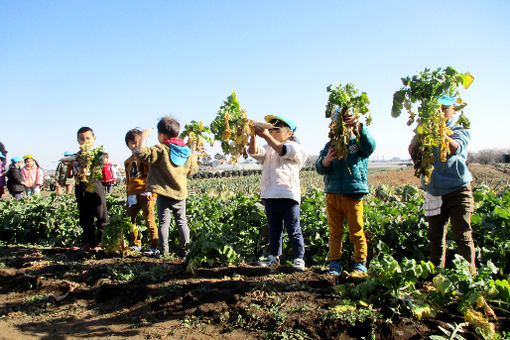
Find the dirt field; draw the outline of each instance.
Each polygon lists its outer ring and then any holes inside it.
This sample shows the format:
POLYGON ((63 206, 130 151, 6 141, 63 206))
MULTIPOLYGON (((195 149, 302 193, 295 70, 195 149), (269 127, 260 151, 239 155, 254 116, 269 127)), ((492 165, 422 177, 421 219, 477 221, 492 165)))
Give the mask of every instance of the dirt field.
MULTIPOLYGON (((76 252, 63 248, 39 248, 27 246, 0 246, 0 339, 79 339, 83 338, 142 339, 272 339, 421 339, 433 334, 440 335, 439 325, 446 329, 449 324, 459 324, 464 321, 453 313, 441 316, 439 320, 418 321, 396 316, 390 305, 378 309, 337 313, 330 309, 337 299, 332 288, 338 283, 336 278, 324 274, 323 268, 313 268, 302 273, 294 272, 285 265, 274 272, 255 266, 221 267, 200 269, 195 276, 185 272, 186 264, 179 260, 142 257, 116 257, 101 253, 76 252)), ((411 169, 374 174, 371 181, 390 185, 412 183, 418 183, 411 169)), ((475 181, 508 184, 510 175, 473 166, 472 170, 475 181)), ((501 316, 497 325, 498 330, 510 330, 510 318, 501 316)), ((462 334, 466 339, 476 339, 475 334, 467 332, 462 334)))
MULTIPOLYGON (((404 318, 393 324, 384 320, 393 314, 390 309, 380 311, 381 315, 356 316, 355 312, 345 314, 341 317, 327 309, 336 301, 332 289, 336 279, 323 273, 319 268, 298 273, 286 266, 272 272, 264 268, 245 266, 202 269, 195 276, 185 273, 185 263, 177 260, 166 260, 141 257, 114 258, 104 254, 92 254, 56 248, 46 249, 21 246, 9 246, 0 248, 0 262, 5 264, 0 270, 0 333, 2 338, 11 339, 25 338, 54 339, 104 338, 121 339, 215 339, 219 337, 226 339, 315 339, 319 338, 350 339, 372 338, 383 339, 420 339, 439 332, 437 326, 455 322, 460 323, 463 319, 454 317, 443 321, 435 320, 420 322, 404 318)), ((467 333, 464 337, 474 339, 475 335, 467 333)))

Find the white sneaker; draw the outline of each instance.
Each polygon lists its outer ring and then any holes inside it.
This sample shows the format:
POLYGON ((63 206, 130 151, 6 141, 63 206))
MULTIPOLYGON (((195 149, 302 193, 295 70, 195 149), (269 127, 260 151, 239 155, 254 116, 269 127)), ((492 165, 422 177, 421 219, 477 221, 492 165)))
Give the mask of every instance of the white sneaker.
POLYGON ((305 269, 305 264, 304 260, 300 258, 295 258, 293 262, 293 268, 298 271, 304 271, 305 269))
POLYGON ((271 255, 269 255, 268 258, 259 262, 259 265, 263 267, 276 267, 278 266, 280 262, 278 257, 271 255))

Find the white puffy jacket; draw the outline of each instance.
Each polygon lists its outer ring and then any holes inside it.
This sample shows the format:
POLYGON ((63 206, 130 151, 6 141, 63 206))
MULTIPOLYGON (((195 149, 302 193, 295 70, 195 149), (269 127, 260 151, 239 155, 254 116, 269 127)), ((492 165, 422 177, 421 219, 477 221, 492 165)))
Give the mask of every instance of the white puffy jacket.
POLYGON ((263 165, 261 184, 261 198, 265 199, 272 198, 285 198, 292 199, 300 203, 301 197, 301 192, 299 174, 301 168, 306 160, 307 156, 301 145, 293 141, 285 141, 286 153, 282 156, 278 155, 275 150, 268 145, 264 145, 264 147, 258 147, 255 153, 250 155, 256 160, 263 165))

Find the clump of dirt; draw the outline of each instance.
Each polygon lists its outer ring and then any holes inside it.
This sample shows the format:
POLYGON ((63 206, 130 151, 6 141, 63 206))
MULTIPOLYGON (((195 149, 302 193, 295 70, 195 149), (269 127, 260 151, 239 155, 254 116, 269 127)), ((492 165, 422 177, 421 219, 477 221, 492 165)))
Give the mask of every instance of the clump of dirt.
MULTIPOLYGON (((24 246, 5 246, 0 248, 0 334, 6 338, 100 338, 215 339, 219 337, 226 339, 285 339, 357 339, 364 338, 387 339, 417 339, 440 333, 437 326, 449 322, 463 322, 449 316, 447 320, 431 320, 424 322, 403 318, 395 318, 381 310, 370 307, 342 313, 331 308, 338 299, 332 288, 338 282, 335 277, 325 275, 320 268, 295 273, 290 267, 281 267, 276 271, 248 265, 199 269, 196 275, 185 273, 186 263, 178 260, 167 260, 144 257, 114 257, 99 253, 74 252, 63 248, 47 248, 24 246)), ((465 339, 476 338, 474 334, 464 333, 465 339)))

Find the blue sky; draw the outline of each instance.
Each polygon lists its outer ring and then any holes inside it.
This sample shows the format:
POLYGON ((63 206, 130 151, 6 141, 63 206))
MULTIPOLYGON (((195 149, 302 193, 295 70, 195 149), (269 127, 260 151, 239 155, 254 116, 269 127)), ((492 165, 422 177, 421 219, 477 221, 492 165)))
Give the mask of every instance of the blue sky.
MULTIPOLYGON (((154 127, 161 116, 171 114, 184 124, 192 120, 201 120, 207 125, 213 120, 222 101, 234 90, 250 118, 261 120, 268 113, 283 113, 294 118, 298 127, 296 133, 308 154, 318 154, 327 141, 327 120, 324 116, 328 85, 351 82, 368 93, 374 123, 369 128, 377 143, 374 158, 408 157, 406 149, 413 133, 404 114, 396 119, 390 117, 392 94, 401 87, 400 78, 430 68, 452 66, 463 72, 470 71, 475 77, 475 82, 462 96, 468 104, 465 113, 472 122, 470 150, 475 151, 486 148, 509 148, 510 109, 505 103, 510 87, 510 1, 197 1, 28 1, 0 0, 0 92, 1 140, 7 147, 9 156, 31 154, 46 168, 53 168, 65 150, 77 150, 76 131, 81 126, 91 126, 97 134, 97 143, 105 145, 115 163, 120 163, 131 154, 123 142, 126 131, 134 127, 154 127)), ((221 150, 217 146, 209 150, 213 154, 221 150)), ((157 143, 152 136, 148 143, 157 143)))

